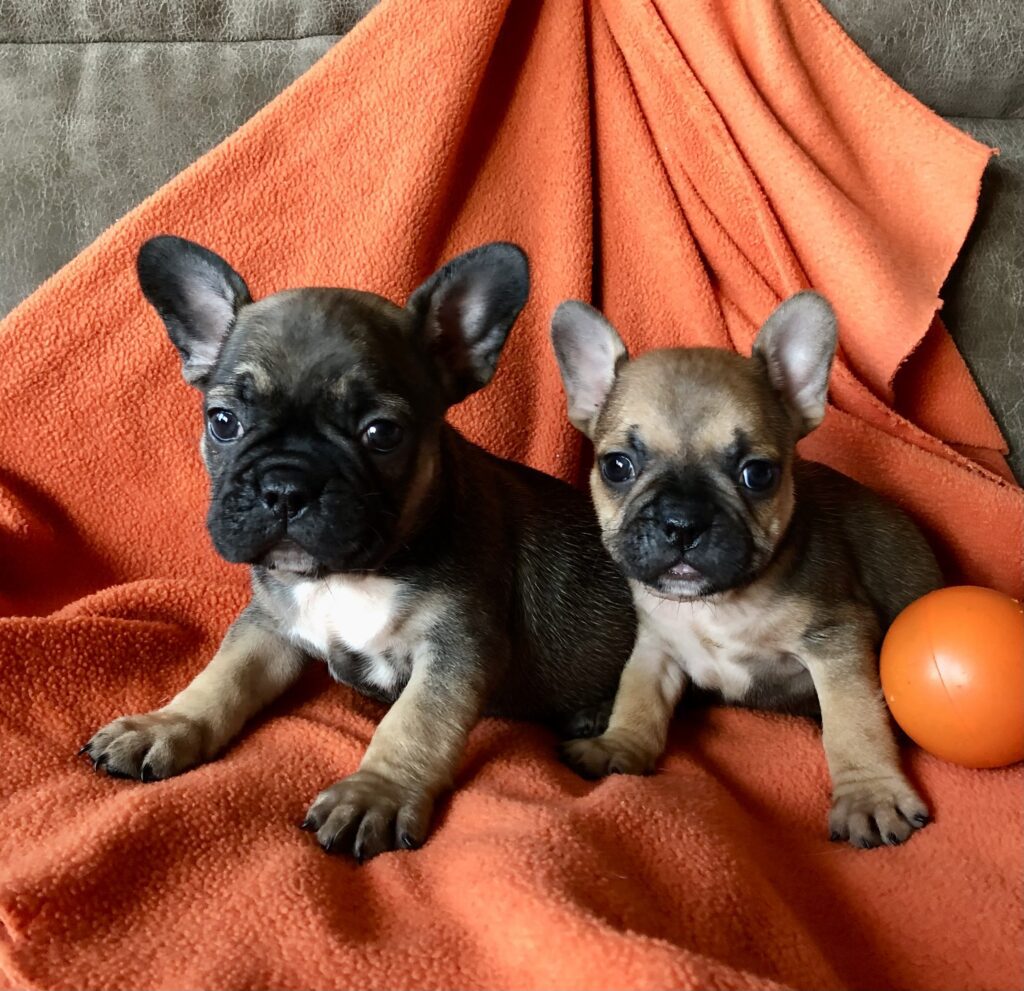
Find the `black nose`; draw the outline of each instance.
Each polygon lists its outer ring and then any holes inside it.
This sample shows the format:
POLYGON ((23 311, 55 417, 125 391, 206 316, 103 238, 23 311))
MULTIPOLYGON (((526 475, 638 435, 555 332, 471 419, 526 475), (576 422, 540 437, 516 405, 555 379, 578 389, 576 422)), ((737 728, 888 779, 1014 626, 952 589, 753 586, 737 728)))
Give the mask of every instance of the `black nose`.
POLYGON ((292 468, 277 468, 266 471, 260 478, 259 497, 266 508, 281 518, 290 519, 299 515, 318 495, 318 488, 314 482, 307 474, 292 468))
POLYGON ((712 507, 698 503, 690 505, 679 505, 671 507, 665 514, 662 521, 662 529, 669 542, 678 549, 684 551, 693 547, 712 524, 714 514, 712 507))

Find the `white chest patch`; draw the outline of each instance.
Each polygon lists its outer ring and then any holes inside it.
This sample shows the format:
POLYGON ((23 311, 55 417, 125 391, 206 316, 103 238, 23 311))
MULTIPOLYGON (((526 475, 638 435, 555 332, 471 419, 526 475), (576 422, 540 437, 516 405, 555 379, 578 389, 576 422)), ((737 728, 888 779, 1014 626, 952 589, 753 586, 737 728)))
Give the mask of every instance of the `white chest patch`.
POLYGON ((361 576, 334 575, 323 579, 301 582, 293 588, 295 606, 291 635, 321 657, 327 658, 333 645, 342 645, 372 658, 387 649, 399 619, 399 583, 391 579, 371 575, 361 576))
POLYGON ((784 680, 803 673, 803 665, 789 653, 795 645, 794 631, 799 629, 790 610, 780 609, 776 603, 750 589, 732 601, 709 601, 675 602, 659 598, 633 582, 634 598, 639 611, 642 635, 657 639, 676 660, 691 681, 702 688, 719 692, 726 701, 741 702, 751 689, 755 678, 767 676, 775 680, 784 680))

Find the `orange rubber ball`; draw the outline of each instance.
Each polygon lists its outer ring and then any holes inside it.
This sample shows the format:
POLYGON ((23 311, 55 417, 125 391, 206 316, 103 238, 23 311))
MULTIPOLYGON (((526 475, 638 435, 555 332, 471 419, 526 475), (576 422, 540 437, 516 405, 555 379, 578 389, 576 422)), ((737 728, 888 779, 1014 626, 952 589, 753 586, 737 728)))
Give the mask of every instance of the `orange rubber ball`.
POLYGON ((1024 759, 1024 608, 1015 599, 994 590, 971 586, 941 588, 912 603, 897 616, 883 642, 880 661, 881 684, 891 713, 904 732, 924 749, 948 761, 969 767, 984 768, 1004 766, 1024 759))

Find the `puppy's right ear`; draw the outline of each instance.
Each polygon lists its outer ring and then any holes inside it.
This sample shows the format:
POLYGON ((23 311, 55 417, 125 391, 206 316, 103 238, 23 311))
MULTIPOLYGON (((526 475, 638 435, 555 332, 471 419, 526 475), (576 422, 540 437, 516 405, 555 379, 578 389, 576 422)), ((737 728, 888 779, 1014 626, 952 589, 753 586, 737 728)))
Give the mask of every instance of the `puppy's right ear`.
POLYGON ((138 278, 144 294, 163 320, 170 338, 180 355, 184 379, 191 385, 202 388, 240 308, 252 300, 244 280, 219 256, 198 244, 176 236, 160 235, 145 242, 140 249, 137 261, 138 278))
POLYGON ((803 291, 787 299, 776 308, 758 332, 752 353, 763 361, 770 383, 784 402, 802 437, 821 424, 825 414, 829 377, 837 345, 837 322, 833 309, 824 297, 814 291, 803 291))
POLYGON ((597 417, 609 394, 620 366, 628 357, 625 346, 614 328, 599 311, 582 302, 571 300, 559 305, 552 316, 551 337, 566 392, 569 420, 582 432, 590 438, 597 417))
POLYGON ((457 403, 488 383, 494 374, 509 331, 527 301, 530 286, 529 265, 525 252, 516 245, 506 242, 493 242, 463 253, 442 266, 411 294, 406 308, 416 315, 423 338, 434 360, 449 406, 457 403))

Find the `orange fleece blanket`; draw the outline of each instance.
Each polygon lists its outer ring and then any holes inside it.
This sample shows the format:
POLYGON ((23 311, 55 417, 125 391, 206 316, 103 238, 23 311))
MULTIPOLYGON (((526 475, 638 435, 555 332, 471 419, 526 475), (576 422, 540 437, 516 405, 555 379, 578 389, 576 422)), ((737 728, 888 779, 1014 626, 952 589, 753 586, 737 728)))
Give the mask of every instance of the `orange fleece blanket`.
POLYGON ((216 560, 204 531, 205 483, 197 453, 199 399, 181 383, 176 356, 135 284, 133 256, 144 237, 165 230, 205 242, 236 264, 257 294, 303 284, 359 285, 400 299, 444 257, 491 238, 518 240, 532 256, 534 287, 493 385, 455 412, 454 422, 491 449, 578 481, 586 454, 567 422, 546 328, 554 306, 567 295, 595 299, 637 350, 664 344, 713 344, 748 350, 757 324, 782 297, 811 284, 834 301, 842 331, 829 416, 806 450, 900 501, 929 529, 951 577, 1021 593, 1022 497, 1000 460, 1001 439, 936 314, 938 290, 970 224, 989 151, 943 123, 876 70, 813 0, 756 3, 673 0, 386 0, 329 55, 248 124, 110 230, 0 325, 0 742, 0 972, 11 987, 124 988, 390 987, 1005 988, 1022 986, 1022 768, 978 773, 907 755, 937 819, 905 848, 861 852, 826 841, 827 776, 817 728, 800 720, 722 709, 680 718, 658 775, 584 783, 555 761, 552 738, 537 728, 490 720, 474 730, 455 793, 423 851, 385 855, 364 866, 326 856, 296 825, 318 789, 355 768, 381 710, 314 672, 219 761, 164 783, 146 785, 96 776, 74 751, 102 722, 163 703, 200 668, 246 597, 246 574, 216 560))

